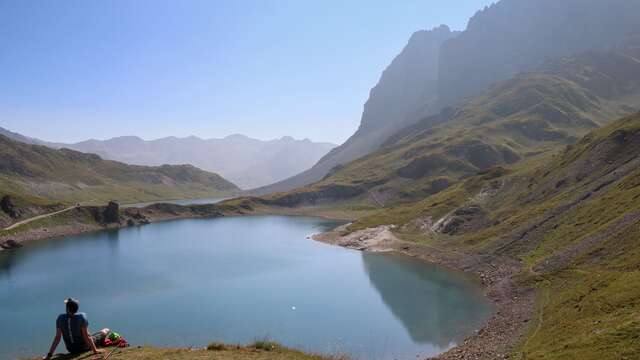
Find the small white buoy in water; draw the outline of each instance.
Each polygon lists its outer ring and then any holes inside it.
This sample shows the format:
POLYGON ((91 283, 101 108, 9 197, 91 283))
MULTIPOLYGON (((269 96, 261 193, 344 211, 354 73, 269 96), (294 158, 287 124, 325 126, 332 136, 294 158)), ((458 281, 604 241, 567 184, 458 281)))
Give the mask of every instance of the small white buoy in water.
POLYGON ((297 309, 295 308, 297 307, 293 306, 290 308, 295 311, 297 309))

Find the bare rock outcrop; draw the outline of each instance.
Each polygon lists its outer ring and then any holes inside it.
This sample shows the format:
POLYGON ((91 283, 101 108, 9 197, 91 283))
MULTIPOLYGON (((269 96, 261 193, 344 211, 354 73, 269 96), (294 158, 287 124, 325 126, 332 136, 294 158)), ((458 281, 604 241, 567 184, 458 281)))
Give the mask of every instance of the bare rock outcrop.
POLYGON ((19 217, 19 212, 12 199, 9 195, 4 195, 0 201, 0 207, 4 213, 15 219, 15 218, 19 217))
POLYGON ((119 205, 118 203, 114 201, 110 201, 107 206, 103 212, 103 222, 106 223, 118 223, 120 222, 119 211, 119 205))
POLYGON ((10 239, 0 242, 0 248, 6 250, 10 249, 14 249, 22 247, 22 244, 12 239, 10 239))

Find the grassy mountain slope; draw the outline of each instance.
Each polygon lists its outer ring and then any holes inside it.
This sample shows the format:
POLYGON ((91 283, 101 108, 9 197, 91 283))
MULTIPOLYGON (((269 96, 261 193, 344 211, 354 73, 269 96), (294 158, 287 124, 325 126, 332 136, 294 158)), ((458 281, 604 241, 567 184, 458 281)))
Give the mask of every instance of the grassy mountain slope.
POLYGON ((640 31, 640 2, 626 0, 500 0, 476 13, 462 32, 449 32, 444 26, 429 32, 417 32, 407 46, 383 74, 365 105, 360 128, 349 140, 328 154, 309 170, 281 182, 253 191, 257 195, 289 191, 318 181, 336 167, 376 151, 384 140, 402 127, 415 123, 422 117, 436 114, 447 106, 454 106, 486 91, 490 85, 510 78, 519 72, 535 68, 548 59, 574 55, 591 50, 604 50, 635 37, 640 31))
POLYGON ((640 249, 637 244, 640 237, 640 113, 615 122, 589 134, 577 143, 556 154, 539 156, 517 164, 508 169, 495 168, 469 178, 440 193, 416 203, 401 205, 362 219, 350 227, 354 230, 386 224, 396 224, 402 238, 442 249, 453 249, 487 257, 499 256, 517 260, 523 266, 519 281, 524 285, 533 285, 539 289, 537 314, 526 337, 519 346, 518 354, 525 359, 633 359, 640 350, 640 318, 640 249))
POLYGON ((310 186, 270 197, 276 204, 288 206, 349 198, 375 206, 383 206, 415 201, 436 193, 477 172, 494 166, 511 164, 547 152, 555 151, 609 120, 631 113, 640 101, 640 57, 636 57, 635 48, 630 46, 623 51, 604 53, 593 52, 549 63, 533 72, 520 74, 509 80, 497 84, 483 94, 456 108, 449 108, 437 115, 429 117, 389 138, 381 149, 367 156, 334 169, 322 180, 310 186))
POLYGON ((124 202, 133 202, 163 199, 214 196, 227 194, 239 190, 236 186, 216 174, 206 172, 189 165, 149 167, 128 165, 113 161, 106 161, 95 155, 86 154, 66 149, 54 150, 43 146, 24 144, 0 135, 0 191, 4 194, 9 194, 24 198, 28 197, 69 202, 103 202, 114 199, 124 202))

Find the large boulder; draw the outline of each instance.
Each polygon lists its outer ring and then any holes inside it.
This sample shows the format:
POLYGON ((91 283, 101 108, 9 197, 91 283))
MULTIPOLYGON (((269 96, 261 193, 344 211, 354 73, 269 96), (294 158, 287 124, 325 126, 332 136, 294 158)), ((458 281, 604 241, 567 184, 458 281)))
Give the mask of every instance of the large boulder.
POLYGON ((113 223, 120 223, 119 205, 118 203, 114 201, 110 201, 107 206, 103 212, 102 217, 102 222, 106 224, 113 223))
POLYGON ((8 215, 13 218, 18 218, 19 214, 16 207, 11 198, 9 195, 4 195, 0 201, 0 207, 4 213, 5 212, 8 215))
POLYGON ((14 249, 22 247, 22 244, 14 240, 10 239, 2 242, 0 242, 0 248, 7 250, 8 249, 14 249))

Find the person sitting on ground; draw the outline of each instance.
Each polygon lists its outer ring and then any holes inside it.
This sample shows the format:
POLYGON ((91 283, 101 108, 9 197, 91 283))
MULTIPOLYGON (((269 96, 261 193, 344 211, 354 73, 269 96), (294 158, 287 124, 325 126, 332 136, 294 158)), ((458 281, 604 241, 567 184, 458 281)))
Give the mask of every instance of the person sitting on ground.
POLYGON ((43 359, 51 359, 60 341, 61 336, 63 339, 66 347, 69 353, 73 355, 83 353, 90 350, 95 354, 100 354, 103 350, 96 347, 96 342, 105 337, 104 330, 93 336, 90 335, 88 328, 88 321, 85 313, 78 313, 79 305, 78 301, 71 298, 65 299, 66 313, 59 315, 56 321, 56 333, 48 353, 43 359))

